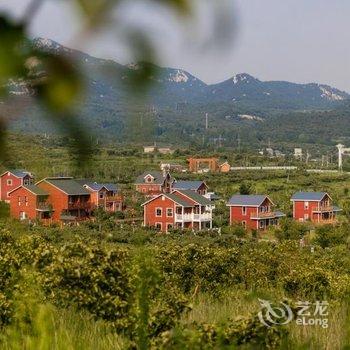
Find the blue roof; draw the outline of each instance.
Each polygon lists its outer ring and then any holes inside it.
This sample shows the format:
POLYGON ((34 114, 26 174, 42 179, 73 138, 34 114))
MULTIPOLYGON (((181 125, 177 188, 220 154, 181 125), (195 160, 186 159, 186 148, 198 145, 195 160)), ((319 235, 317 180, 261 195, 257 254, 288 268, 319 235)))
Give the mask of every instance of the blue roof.
POLYGON ((84 184, 86 185, 91 188, 91 189, 95 191, 99 191, 103 188, 105 188, 109 191, 118 191, 118 188, 116 184, 108 183, 98 183, 94 182, 92 183, 88 183, 84 184))
POLYGON ((266 195, 233 195, 230 199, 228 203, 228 205, 247 206, 258 206, 262 204, 263 202, 267 197, 266 195))
POLYGON ((325 195, 329 195, 325 192, 298 192, 294 194, 291 199, 293 201, 321 201, 324 197, 325 195))
POLYGON ((181 180, 176 182, 175 182, 173 186, 174 189, 183 190, 197 190, 203 183, 203 181, 189 181, 181 180))

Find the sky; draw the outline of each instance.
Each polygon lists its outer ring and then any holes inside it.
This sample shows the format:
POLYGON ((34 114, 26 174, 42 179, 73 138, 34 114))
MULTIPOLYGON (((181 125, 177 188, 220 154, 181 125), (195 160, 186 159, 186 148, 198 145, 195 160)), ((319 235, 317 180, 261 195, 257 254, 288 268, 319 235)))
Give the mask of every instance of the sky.
MULTIPOLYGON (((193 0, 195 4, 192 17, 187 19, 181 18, 161 6, 152 5, 150 1, 125 1, 119 9, 111 14, 111 19, 100 32, 82 35, 83 20, 72 0, 46 0, 32 21, 30 27, 30 36, 49 38, 69 47, 76 48, 88 53, 93 56, 112 59, 121 63, 129 63, 133 58, 123 35, 125 28, 136 27, 148 35, 157 49, 159 63, 163 66, 183 69, 208 83, 215 83, 228 79, 238 73, 248 73, 262 80, 284 80, 301 83, 312 82, 328 84, 350 93, 350 48, 349 41, 350 23, 348 19, 350 15, 350 0, 193 0), (220 33, 213 30, 223 23, 229 23, 220 33), (227 3, 223 11, 217 4, 227 3), (221 16, 213 15, 221 10, 221 16)), ((5 12, 15 19, 19 19, 24 13, 29 0, 0 0, 0 12, 5 12)))

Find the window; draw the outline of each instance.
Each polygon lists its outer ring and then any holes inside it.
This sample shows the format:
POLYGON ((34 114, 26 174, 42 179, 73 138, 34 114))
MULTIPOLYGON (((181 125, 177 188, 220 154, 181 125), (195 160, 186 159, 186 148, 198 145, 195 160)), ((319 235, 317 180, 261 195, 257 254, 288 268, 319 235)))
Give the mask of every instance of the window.
POLYGON ((7 184, 8 186, 12 186, 13 184, 12 179, 7 179, 7 184))
POLYGON ((156 216, 157 217, 161 217, 162 215, 162 208, 156 208, 155 212, 156 211, 155 217, 156 216))
POLYGON ((26 185, 30 185, 30 181, 28 178, 23 180, 25 181, 23 182, 25 186, 26 185))
POLYGON ((26 195, 24 198, 25 205, 28 206, 28 198, 26 195))
POLYGON ((307 209, 305 210, 309 209, 309 202, 307 201, 305 202, 304 203, 304 209, 307 209))
POLYGON ((242 225, 245 229, 246 227, 246 221, 242 221, 242 225))
POLYGON ((260 220, 262 221, 259 221, 260 230, 261 229, 265 228, 264 227, 264 221, 260 220))
POLYGON ((147 189, 143 187, 142 190, 143 193, 146 193, 147 189))
POLYGON ((309 218, 309 214, 305 214, 304 217, 305 220, 308 220, 309 218))
POLYGON ((242 215, 246 215, 246 210, 247 212, 246 208, 247 207, 242 207, 242 215))
POLYGON ((21 198, 22 197, 18 196, 18 204, 20 207, 21 203, 21 198))
POLYGON ((157 222, 156 224, 155 222, 155 225, 156 229, 161 230, 162 230, 162 223, 157 222))
POLYGON ((268 208, 266 206, 262 206, 261 208, 260 206, 260 211, 261 213, 265 213, 268 212, 268 208))
POLYGON ((25 220, 27 218, 27 214, 24 212, 20 212, 19 215, 19 219, 21 220, 25 220))
POLYGON ((104 198, 104 192, 100 192, 99 194, 99 198, 102 199, 104 198))
POLYGON ((171 230, 173 228, 173 224, 169 223, 167 225, 167 230, 171 230))
POLYGON ((173 209, 171 208, 167 208, 166 216, 169 217, 173 217, 173 209))

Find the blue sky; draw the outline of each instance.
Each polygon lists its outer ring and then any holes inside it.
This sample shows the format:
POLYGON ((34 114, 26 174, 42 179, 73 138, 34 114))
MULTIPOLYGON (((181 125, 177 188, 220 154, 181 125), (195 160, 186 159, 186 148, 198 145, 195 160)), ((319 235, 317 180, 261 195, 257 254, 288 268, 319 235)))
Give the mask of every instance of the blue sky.
MULTIPOLYGON (((160 53, 160 63, 164 66, 183 68, 208 83, 217 82, 227 79, 237 73, 246 72, 255 76, 262 80, 286 80, 296 82, 317 82, 329 84, 350 92, 350 47, 349 43, 350 21, 350 0, 227 0, 226 13, 230 15, 231 30, 235 33, 222 45, 209 45, 204 48, 202 44, 211 33, 213 20, 213 9, 209 6, 210 0, 195 0, 200 6, 196 20, 188 21, 180 20, 162 8, 148 5, 141 1, 133 0, 132 5, 124 5, 115 16, 125 25, 133 24, 142 28, 151 36, 160 53)), ((70 1, 47 0, 30 27, 32 36, 47 37, 66 45, 80 49, 94 56, 113 59, 125 64, 131 60, 130 54, 114 26, 110 25, 98 34, 89 35, 85 41, 78 36, 81 26, 80 17, 70 1)), ((29 0, 0 0, 0 11, 6 11, 15 17, 21 16, 29 0)))

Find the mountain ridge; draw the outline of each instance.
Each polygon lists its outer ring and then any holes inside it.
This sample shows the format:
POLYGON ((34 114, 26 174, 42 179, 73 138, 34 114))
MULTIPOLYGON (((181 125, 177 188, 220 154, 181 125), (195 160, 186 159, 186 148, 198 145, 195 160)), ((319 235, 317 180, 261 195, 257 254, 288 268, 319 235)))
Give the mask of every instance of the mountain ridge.
MULTIPOLYGON (((159 75, 148 77, 155 84, 149 95, 156 104, 165 105, 169 104, 169 100, 178 99, 178 103, 203 103, 223 101, 230 102, 259 102, 263 104, 269 104, 276 100, 278 109, 284 102, 290 109, 295 105, 296 109, 302 107, 309 108, 326 107, 334 102, 343 101, 350 98, 348 93, 326 84, 312 83, 303 84, 279 80, 263 81, 247 73, 239 73, 223 81, 213 84, 208 84, 185 70, 180 68, 162 67, 154 64, 159 75), (171 96, 164 96, 167 94, 174 94, 171 96)), ((128 71, 140 68, 140 63, 124 65, 110 59, 97 58, 78 50, 67 48, 50 39, 36 38, 33 43, 43 49, 67 55, 87 67, 88 74, 92 74, 91 67, 113 66, 114 70, 121 75, 115 79, 120 83, 127 80, 128 71)), ((99 75, 97 80, 105 79, 99 75)))
MULTIPOLYGON (((248 145, 257 144, 267 139, 286 140, 297 143, 300 141, 328 143, 337 140, 350 139, 349 123, 350 95, 328 85, 315 83, 301 84, 282 81, 263 81, 246 73, 238 73, 218 84, 207 84, 193 75, 182 69, 154 66, 148 77, 152 83, 142 96, 133 93, 128 81, 136 69, 140 69, 142 63, 123 65, 111 60, 96 58, 77 50, 67 48, 49 39, 35 39, 34 44, 53 53, 65 54, 81 72, 84 79, 86 88, 83 96, 74 105, 74 111, 80 122, 98 139, 136 143, 158 141, 172 144, 180 142, 203 145, 211 140, 224 139, 227 145, 237 145, 238 140, 245 139, 248 145), (205 116, 208 112, 210 126, 206 129, 205 116), (324 122, 332 118, 332 123, 324 122)), ((11 121, 10 130, 23 133, 46 134, 59 132, 45 118, 45 111, 38 105, 30 103, 25 83, 12 81, 8 87, 13 96, 12 103, 0 103, 0 113, 11 121)))

